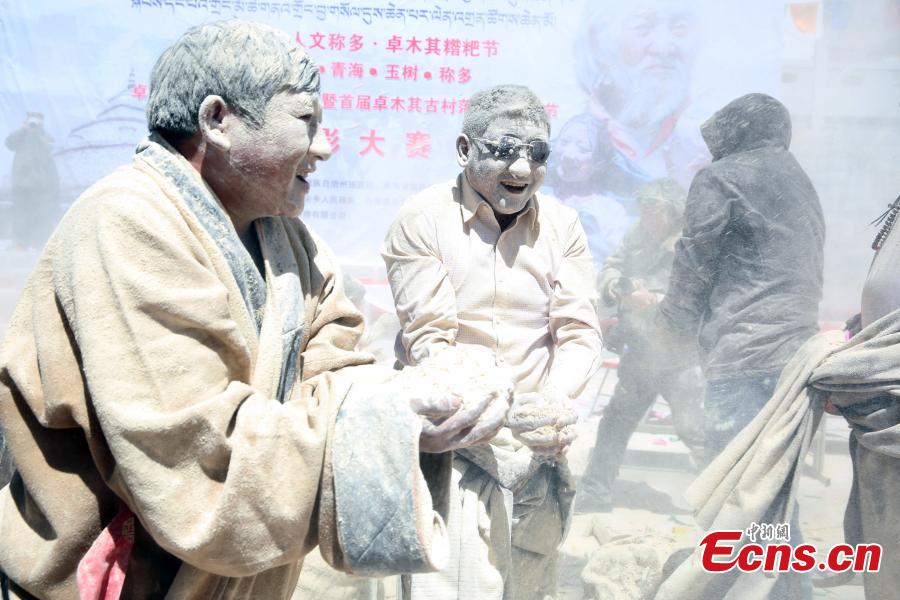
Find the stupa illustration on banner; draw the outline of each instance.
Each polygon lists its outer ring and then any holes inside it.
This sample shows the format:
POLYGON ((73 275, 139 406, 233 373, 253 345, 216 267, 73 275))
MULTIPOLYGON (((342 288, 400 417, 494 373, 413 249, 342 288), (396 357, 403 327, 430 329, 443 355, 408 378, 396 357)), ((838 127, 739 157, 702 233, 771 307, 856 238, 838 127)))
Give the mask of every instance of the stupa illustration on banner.
POLYGON ((126 87, 108 100, 106 105, 93 120, 77 126, 70 131, 64 143, 60 145, 54 154, 60 178, 60 203, 67 204, 73 202, 85 189, 118 167, 130 162, 135 146, 146 134, 146 124, 145 109, 148 90, 143 84, 135 84, 135 70, 131 69, 126 87))

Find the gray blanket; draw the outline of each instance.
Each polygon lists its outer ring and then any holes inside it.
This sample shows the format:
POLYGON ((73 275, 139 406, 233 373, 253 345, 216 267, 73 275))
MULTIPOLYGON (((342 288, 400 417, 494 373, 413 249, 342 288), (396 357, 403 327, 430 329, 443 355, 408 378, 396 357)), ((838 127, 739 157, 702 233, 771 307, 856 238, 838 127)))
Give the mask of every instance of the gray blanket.
MULTIPOLYGON (((684 496, 695 507, 697 523, 708 530, 744 530, 753 522, 785 523, 790 521, 800 473, 800 466, 814 435, 822 414, 822 400, 827 397, 840 409, 851 425, 856 442, 874 453, 892 457, 900 457, 900 405, 895 398, 900 392, 900 311, 896 311, 873 323, 846 343, 841 332, 830 332, 814 336, 796 353, 781 374, 775 393, 760 413, 698 478, 684 496)), ((723 596, 722 580, 727 578, 730 589, 741 587, 740 598, 765 598, 775 579, 757 575, 719 575, 705 572, 701 567, 699 549, 661 585, 656 596, 658 600, 723 596)), ((860 507, 851 499, 847 522, 860 521, 860 507)))

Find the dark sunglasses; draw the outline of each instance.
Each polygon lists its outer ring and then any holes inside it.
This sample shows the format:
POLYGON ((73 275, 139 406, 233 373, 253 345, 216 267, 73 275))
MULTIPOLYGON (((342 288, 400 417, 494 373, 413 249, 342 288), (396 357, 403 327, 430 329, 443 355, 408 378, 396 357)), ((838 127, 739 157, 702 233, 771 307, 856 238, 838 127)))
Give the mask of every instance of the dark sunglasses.
POLYGON ((536 163, 542 164, 546 162, 550 154, 550 147, 549 143, 541 140, 535 140, 529 143, 522 142, 516 138, 509 136, 502 136, 497 140, 489 140, 481 138, 475 138, 475 141, 481 142, 492 153, 495 158, 502 160, 508 160, 520 156, 520 151, 523 147, 527 148, 527 155, 530 160, 536 163))

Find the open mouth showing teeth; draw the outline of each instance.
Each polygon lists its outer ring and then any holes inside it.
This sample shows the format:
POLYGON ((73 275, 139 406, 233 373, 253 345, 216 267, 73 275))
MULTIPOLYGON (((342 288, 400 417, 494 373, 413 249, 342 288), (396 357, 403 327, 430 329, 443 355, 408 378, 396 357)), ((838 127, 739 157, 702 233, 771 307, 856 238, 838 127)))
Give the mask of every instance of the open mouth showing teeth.
POLYGON ((306 178, 303 176, 298 174, 297 176, 296 174, 296 178, 302 182, 307 183, 308 183, 306 178))
POLYGON ((524 191, 527 186, 526 184, 512 183, 502 183, 502 186, 508 191, 512 193, 520 193, 524 191))

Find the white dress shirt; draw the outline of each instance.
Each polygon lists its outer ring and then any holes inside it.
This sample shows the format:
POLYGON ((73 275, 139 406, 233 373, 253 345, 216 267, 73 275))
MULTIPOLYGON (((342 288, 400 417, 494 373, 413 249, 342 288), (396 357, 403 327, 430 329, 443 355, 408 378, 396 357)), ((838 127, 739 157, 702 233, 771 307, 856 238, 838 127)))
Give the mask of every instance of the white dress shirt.
POLYGON ((430 187, 408 201, 388 231, 382 252, 402 329, 403 358, 409 364, 415 364, 450 344, 482 346, 492 351, 497 365, 506 368, 518 393, 539 391, 549 385, 574 398, 597 368, 601 347, 592 261, 586 237, 575 211, 538 192, 505 231, 501 231, 491 208, 469 184, 463 172, 454 180, 430 187))

